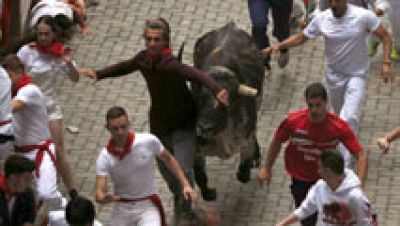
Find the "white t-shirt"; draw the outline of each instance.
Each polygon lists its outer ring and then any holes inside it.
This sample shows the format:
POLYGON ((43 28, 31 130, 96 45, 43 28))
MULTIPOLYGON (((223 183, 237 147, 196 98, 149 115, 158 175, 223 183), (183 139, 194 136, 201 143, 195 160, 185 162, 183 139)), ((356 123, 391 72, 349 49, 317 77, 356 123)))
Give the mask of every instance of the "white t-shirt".
MULTIPOLYGON (((7 72, 5 71, 3 67, 0 67, 0 121, 7 121, 12 119, 11 102, 11 81, 9 77, 7 72)), ((12 123, 9 123, 4 125, 0 126, 0 134, 7 135, 11 135, 12 133, 12 123)))
POLYGON ((18 51, 17 55, 24 65, 26 73, 31 76, 35 83, 39 86, 46 98, 46 102, 56 99, 55 90, 55 81, 56 76, 63 74, 64 75, 69 74, 69 69, 65 62, 61 58, 57 58, 51 55, 38 52, 37 49, 33 48, 28 45, 25 45, 18 51))
POLYGON ((31 9, 32 17, 30 23, 30 27, 33 28, 41 17, 46 15, 53 16, 53 17, 59 14, 65 15, 68 18, 72 21, 73 19, 73 12, 70 6, 67 4, 63 2, 56 0, 43 0, 41 1, 35 5, 35 7, 31 9))
POLYGON ((17 146, 39 144, 39 143, 48 139, 51 137, 49 129, 48 118, 43 95, 39 88, 35 84, 30 84, 21 88, 13 99, 22 101, 26 105, 22 108, 14 113, 14 125, 15 145, 17 146))
POLYGON ((366 39, 370 32, 376 30, 380 24, 378 17, 370 11, 347 3, 347 10, 344 16, 337 18, 333 16, 331 9, 328 9, 316 15, 307 27, 303 31, 304 35, 309 38, 314 38, 318 36, 323 36, 325 41, 325 53, 327 60, 327 66, 333 70, 344 74, 359 75, 364 75, 369 69, 370 64, 368 56, 368 49, 366 39))
POLYGON ((97 159, 96 168, 96 174, 99 176, 109 176, 114 185, 114 190, 115 194, 124 198, 129 198, 133 199, 138 198, 142 198, 156 193, 154 182, 155 170, 155 157, 161 154, 165 150, 158 138, 151 134, 145 133, 136 133, 134 141, 132 145, 132 151, 121 160, 108 152, 106 148, 102 149, 97 159))

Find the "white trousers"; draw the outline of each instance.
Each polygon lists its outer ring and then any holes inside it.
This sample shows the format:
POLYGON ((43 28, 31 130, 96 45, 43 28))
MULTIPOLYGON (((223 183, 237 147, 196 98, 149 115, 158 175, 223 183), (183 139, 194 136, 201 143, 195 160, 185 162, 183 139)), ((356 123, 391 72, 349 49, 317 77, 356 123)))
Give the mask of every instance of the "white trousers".
MULTIPOLYGON (((357 133, 359 120, 361 113, 361 109, 365 100, 366 84, 369 71, 367 71, 365 75, 356 75, 358 76, 347 75, 334 71, 328 67, 326 69, 326 76, 325 81, 328 94, 328 100, 333 112, 349 124, 354 133, 357 133)), ((345 148, 343 144, 339 144, 339 150, 343 157, 345 161, 345 166, 350 168, 351 160, 351 155, 349 151, 345 148)))
POLYGON ((388 13, 389 19, 391 25, 392 31, 392 37, 394 41, 394 45, 393 46, 399 50, 400 50, 400 6, 395 6, 397 5, 393 4, 390 9, 388 13))
MULTIPOLYGON (((45 152, 42 162, 39 168, 35 170, 34 175, 34 180, 38 197, 39 200, 45 202, 43 203, 49 205, 52 210, 62 209, 64 205, 63 204, 63 198, 61 194, 57 188, 57 171, 53 161, 47 152, 45 152), (39 170, 39 177, 36 176, 36 171, 39 170)), ((19 153, 22 155, 33 161, 35 161, 37 150, 26 153, 19 153)), ((53 155, 56 156, 54 144, 50 144, 49 148, 53 155)))
POLYGON ((118 202, 114 204, 114 207, 108 223, 109 226, 117 226, 115 225, 122 226, 161 226, 161 218, 160 214, 158 210, 150 200, 143 200, 143 201, 123 203, 118 202))

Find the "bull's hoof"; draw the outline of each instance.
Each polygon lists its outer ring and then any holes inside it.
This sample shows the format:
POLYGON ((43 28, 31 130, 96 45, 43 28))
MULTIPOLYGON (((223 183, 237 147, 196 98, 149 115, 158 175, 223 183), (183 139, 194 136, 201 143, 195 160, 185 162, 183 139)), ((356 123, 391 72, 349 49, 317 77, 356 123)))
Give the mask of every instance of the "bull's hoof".
POLYGON ((216 201, 217 199, 217 192, 215 188, 207 188, 203 190, 201 190, 201 192, 202 196, 205 201, 216 201))
POLYGON ((251 171, 250 173, 250 168, 245 168, 247 169, 239 169, 236 174, 238 180, 242 183, 248 183, 250 181, 250 177, 251 171))

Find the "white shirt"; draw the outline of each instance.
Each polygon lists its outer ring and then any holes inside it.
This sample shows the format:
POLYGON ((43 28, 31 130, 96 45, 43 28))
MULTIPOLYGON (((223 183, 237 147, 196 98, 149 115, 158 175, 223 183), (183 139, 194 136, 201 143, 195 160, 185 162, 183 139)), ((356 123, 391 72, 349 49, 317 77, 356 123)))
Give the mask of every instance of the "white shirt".
POLYGON ((155 157, 161 154, 165 150, 158 138, 151 134, 143 133, 136 133, 134 141, 132 145, 132 151, 121 160, 110 154, 105 147, 102 149, 97 159, 96 168, 96 174, 100 176, 110 176, 111 180, 114 184, 114 190, 115 194, 124 198, 129 198, 133 199, 138 198, 142 198, 156 193, 154 181, 155 171, 155 157))
POLYGON ((71 8, 67 3, 61 2, 57 0, 43 0, 39 2, 32 8, 31 12, 32 16, 30 23, 30 27, 33 28, 41 17, 47 15, 55 17, 58 13, 64 15, 72 21, 73 19, 73 12, 71 8))
POLYGON ((302 219, 306 218, 317 211, 321 219, 321 225, 326 226, 348 225, 361 226, 372 226, 372 217, 373 211, 370 203, 360 187, 360 180, 351 169, 345 169, 345 178, 336 190, 332 190, 324 180, 320 179, 309 191, 306 198, 301 204, 299 208, 294 211, 295 215, 302 219), (334 203, 338 203, 338 202, 342 203, 342 206, 348 210, 350 214, 347 220, 341 224, 337 222, 337 218, 329 212, 325 206, 334 203), (350 224, 343 224, 345 223, 352 223, 350 224))
POLYGON ((22 101, 25 105, 24 107, 14 113, 14 125, 15 145, 17 146, 38 144, 50 138, 49 123, 43 95, 39 88, 33 84, 28 84, 20 89, 14 99, 22 101))
POLYGON ((37 49, 33 48, 28 45, 24 45, 18 52, 17 55, 24 65, 26 73, 31 76, 35 83, 39 86, 46 98, 46 100, 52 100, 56 99, 55 88, 56 76, 62 75, 69 74, 69 69, 65 62, 61 58, 57 58, 51 55, 38 52, 37 49))
POLYGON ((309 38, 314 38, 318 36, 323 36, 325 41, 325 53, 327 60, 327 66, 333 70, 344 74, 361 75, 366 75, 370 65, 368 54, 368 49, 366 39, 370 32, 376 30, 380 24, 378 17, 370 11, 347 3, 347 10, 344 16, 337 18, 333 16, 331 9, 328 9, 316 15, 307 27, 303 31, 304 35, 309 38))
MULTIPOLYGON (((0 121, 7 121, 12 119, 11 102, 11 81, 8 74, 4 69, 3 67, 0 67, 0 121)), ((0 134, 7 135, 11 135, 12 133, 12 123, 9 123, 4 125, 0 126, 0 134)))

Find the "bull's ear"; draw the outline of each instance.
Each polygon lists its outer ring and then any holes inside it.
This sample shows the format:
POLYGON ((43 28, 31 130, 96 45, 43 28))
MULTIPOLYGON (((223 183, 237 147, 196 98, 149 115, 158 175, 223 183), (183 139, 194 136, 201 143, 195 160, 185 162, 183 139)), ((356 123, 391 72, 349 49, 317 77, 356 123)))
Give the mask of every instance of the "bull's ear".
POLYGON ((253 97, 257 96, 258 90, 252 87, 242 84, 240 84, 238 88, 238 94, 242 96, 246 96, 253 97))
POLYGON ((212 65, 217 65, 221 60, 223 55, 223 51, 221 47, 218 47, 216 48, 211 52, 209 56, 210 56, 210 61, 212 65))

